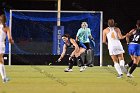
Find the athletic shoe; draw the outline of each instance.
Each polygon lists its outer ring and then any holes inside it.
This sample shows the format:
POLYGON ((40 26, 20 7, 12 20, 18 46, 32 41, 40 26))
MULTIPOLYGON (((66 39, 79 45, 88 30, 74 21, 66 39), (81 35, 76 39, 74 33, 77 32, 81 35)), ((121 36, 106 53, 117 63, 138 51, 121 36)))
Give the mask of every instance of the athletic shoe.
POLYGON ((63 72, 72 72, 74 70, 67 68, 63 70, 65 71, 63 72))
POLYGON ((127 72, 127 77, 132 78, 134 77, 132 74, 128 73, 127 72))
POLYGON ((90 67, 91 67, 95 66, 92 64, 87 65, 90 67))
POLYGON ((122 78, 123 76, 123 74, 118 74, 117 78, 122 78))
POLYGON ((82 72, 87 68, 85 66, 81 66, 80 68, 80 72, 82 72))
POLYGON ((86 67, 88 66, 83 66, 84 69, 88 68, 86 67))
POLYGON ((8 83, 6 82, 10 81, 10 79, 6 77, 6 78, 3 79, 3 83, 8 83))

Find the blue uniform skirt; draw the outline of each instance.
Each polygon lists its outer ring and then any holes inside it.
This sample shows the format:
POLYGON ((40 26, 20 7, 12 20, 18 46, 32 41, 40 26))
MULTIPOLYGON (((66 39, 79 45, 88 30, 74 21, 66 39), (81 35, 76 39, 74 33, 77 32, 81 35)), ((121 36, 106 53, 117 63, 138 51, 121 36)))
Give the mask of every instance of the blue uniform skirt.
POLYGON ((86 44, 82 44, 84 43, 78 41, 77 43, 79 47, 81 47, 85 49, 86 49, 88 48, 84 45, 86 44))
POLYGON ((129 44, 128 49, 129 55, 140 56, 140 44, 129 44))

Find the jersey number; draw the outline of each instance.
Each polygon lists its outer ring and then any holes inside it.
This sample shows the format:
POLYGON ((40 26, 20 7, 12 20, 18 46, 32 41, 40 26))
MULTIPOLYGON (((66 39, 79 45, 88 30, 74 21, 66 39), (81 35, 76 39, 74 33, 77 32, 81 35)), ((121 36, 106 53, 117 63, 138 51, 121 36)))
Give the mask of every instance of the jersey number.
POLYGON ((115 33, 113 31, 111 34, 111 38, 115 39, 115 33))
POLYGON ((134 37, 132 41, 138 41, 140 36, 138 35, 134 35, 134 37))

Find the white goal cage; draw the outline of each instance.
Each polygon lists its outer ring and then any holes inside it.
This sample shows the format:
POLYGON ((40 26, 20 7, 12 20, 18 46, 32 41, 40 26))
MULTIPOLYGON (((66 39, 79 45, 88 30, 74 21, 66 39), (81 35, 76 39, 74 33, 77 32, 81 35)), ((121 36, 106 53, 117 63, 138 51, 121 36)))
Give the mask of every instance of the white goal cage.
MULTIPOLYGON (((102 37, 103 23, 103 12, 101 11, 61 11, 61 13, 100 13, 100 66, 102 66, 103 62, 102 60, 103 56, 103 51, 102 46, 103 48, 102 41, 102 37)), ((57 13, 59 11, 49 10, 10 10, 10 15, 9 26, 12 33, 12 20, 13 22, 12 17, 13 12, 34 12, 38 13, 39 12, 44 12, 55 13, 53 12, 57 13)), ((12 53, 11 49, 11 45, 9 42, 9 60, 8 64, 11 65, 11 53, 12 55, 11 51, 12 53)), ((60 21, 61 17, 60 19, 56 19, 59 20, 61 23, 61 19, 60 21)))

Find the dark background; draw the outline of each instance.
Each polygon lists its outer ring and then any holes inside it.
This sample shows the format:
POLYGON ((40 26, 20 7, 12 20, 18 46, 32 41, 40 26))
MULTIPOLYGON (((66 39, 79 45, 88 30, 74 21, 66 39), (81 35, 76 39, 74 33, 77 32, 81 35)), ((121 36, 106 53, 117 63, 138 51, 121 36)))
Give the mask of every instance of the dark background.
MULTIPOLYGON (((140 19, 140 7, 139 0, 130 0, 132 1, 126 0, 61 0, 61 9, 63 10, 67 10, 84 11, 103 11, 103 28, 107 27, 106 26, 106 23, 107 19, 112 18, 114 18, 116 22, 122 31, 123 35, 124 34, 134 27, 135 27, 135 23, 137 19, 140 19)), ((57 0, 0 0, 0 7, 2 12, 3 8, 8 9, 26 9, 47 10, 57 10, 57 0)))

